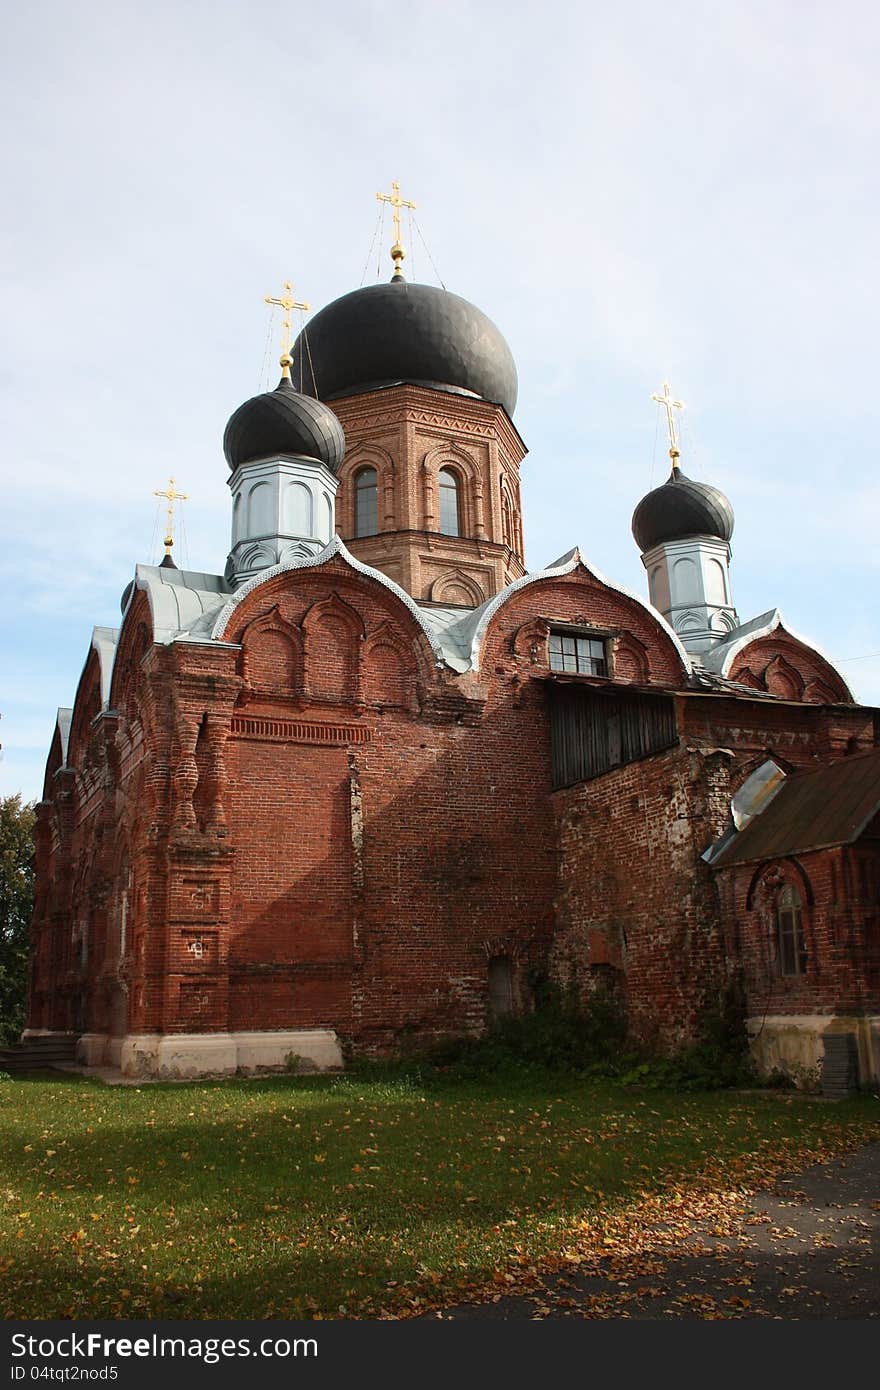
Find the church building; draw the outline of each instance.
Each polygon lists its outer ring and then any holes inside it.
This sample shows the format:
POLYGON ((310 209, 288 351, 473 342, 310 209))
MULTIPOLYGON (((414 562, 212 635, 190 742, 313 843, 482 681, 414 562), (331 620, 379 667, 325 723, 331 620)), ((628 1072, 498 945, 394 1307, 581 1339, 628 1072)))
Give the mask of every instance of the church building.
POLYGON ((118 1065, 127 1076, 193 1076, 277 1067, 335 1068, 347 1058, 485 1029, 495 1017, 529 1010, 545 979, 586 996, 599 982, 617 993, 634 1038, 667 1053, 689 1042, 731 981, 742 990, 758 1064, 814 1080, 828 1033, 848 1035, 862 1083, 876 1082, 880 1065, 880 713, 856 704, 841 674, 774 609, 741 622, 729 571, 734 510, 720 491, 683 474, 669 389, 671 476, 636 505, 632 528, 647 574, 647 598, 600 575, 577 548, 536 574, 524 569, 516 367, 501 332, 480 309, 444 289, 405 280, 398 235, 392 280, 347 293, 315 314, 283 357, 279 385, 236 408, 223 435, 231 505, 231 547, 217 574, 178 569, 169 550, 160 566, 138 565, 123 594, 120 627, 95 627, 72 708, 59 710, 38 815, 37 877, 27 1037, 72 1036, 83 1063, 118 1065))

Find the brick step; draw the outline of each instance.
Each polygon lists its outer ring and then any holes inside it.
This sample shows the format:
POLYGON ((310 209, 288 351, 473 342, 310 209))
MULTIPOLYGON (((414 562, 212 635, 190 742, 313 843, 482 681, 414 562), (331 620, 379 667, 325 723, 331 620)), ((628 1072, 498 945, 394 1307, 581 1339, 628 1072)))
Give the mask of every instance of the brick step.
POLYGON ((21 1043, 0 1049, 0 1071, 5 1071, 11 1074, 51 1067, 59 1063, 69 1063, 75 1061, 76 1035, 63 1035, 28 1039, 21 1043))

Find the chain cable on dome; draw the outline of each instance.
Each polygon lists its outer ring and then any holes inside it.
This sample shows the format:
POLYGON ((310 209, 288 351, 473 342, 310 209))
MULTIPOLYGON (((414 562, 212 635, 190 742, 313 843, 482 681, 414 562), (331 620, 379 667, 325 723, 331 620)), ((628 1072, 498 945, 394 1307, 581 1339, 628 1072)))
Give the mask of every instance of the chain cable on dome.
POLYGON ((181 549, 181 555, 182 567, 189 570, 190 564, 190 557, 187 532, 185 520, 185 508, 181 506, 179 514, 179 530, 181 549))
POLYGON ((275 310, 273 306, 271 310, 267 326, 267 331, 266 340, 261 369, 258 384, 258 393, 268 389, 269 382, 268 365, 271 342, 274 329, 275 310))
MULTIPOLYGON (((318 387, 311 354, 307 330, 303 326, 302 335, 305 345, 308 358, 310 372, 312 379, 312 386, 316 400, 319 399, 318 387)), ((302 354, 300 354, 301 381, 302 383, 302 354)), ((301 391, 303 389, 301 383, 301 391)))
POLYGON ((660 418, 659 409, 655 413, 655 429, 652 453, 649 490, 653 490, 655 471, 657 446, 659 431, 659 422, 660 418))
POLYGON ((447 287, 440 274, 427 243, 422 232, 417 218, 413 216, 412 223, 424 248, 434 272, 441 286, 446 291, 447 287))
POLYGON ((385 202, 380 203, 380 224, 378 236, 377 262, 376 271, 376 277, 377 283, 380 278, 381 272, 381 259, 382 239, 384 230, 385 210, 385 202))
POLYGON ((153 528, 148 552, 150 559, 150 564, 154 565, 158 564, 158 538, 160 509, 161 503, 157 500, 155 508, 153 528))

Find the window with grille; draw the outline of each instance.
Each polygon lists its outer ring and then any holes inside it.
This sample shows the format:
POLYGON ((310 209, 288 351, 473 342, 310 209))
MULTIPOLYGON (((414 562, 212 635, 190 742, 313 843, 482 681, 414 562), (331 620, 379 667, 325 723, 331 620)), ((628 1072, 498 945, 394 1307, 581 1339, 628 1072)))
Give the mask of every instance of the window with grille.
POLYGON ((459 496, 459 481, 457 476, 451 469, 443 468, 439 474, 439 495, 440 529, 441 533, 457 537, 460 533, 459 496))
POLYGON ((786 976, 803 975, 806 970, 806 949, 802 917, 802 901, 799 893, 795 887, 789 884, 784 887, 779 896, 777 904, 777 924, 780 973, 786 976))
POLYGON ((355 531, 357 537, 369 536, 378 533, 378 477, 375 467, 365 467, 358 472, 355 479, 356 521, 355 531))
POLYGON ((608 675, 608 666, 605 641, 600 638, 589 637, 567 632, 551 630, 549 641, 549 656, 551 670, 560 672, 604 677, 608 675))

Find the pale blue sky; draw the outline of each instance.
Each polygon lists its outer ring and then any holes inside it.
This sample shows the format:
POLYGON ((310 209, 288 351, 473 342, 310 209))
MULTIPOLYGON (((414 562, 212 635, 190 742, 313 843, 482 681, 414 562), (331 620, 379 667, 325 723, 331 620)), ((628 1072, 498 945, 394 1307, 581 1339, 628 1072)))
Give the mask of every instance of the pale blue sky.
MULTIPOLYGON (((732 579, 742 620, 774 606, 836 659, 864 702, 880 704, 880 655, 880 626, 878 611, 877 349, 880 11, 874 3, 617 3, 327 3, 32 3, 7 13, 0 107, 7 216, 2 230, 4 511, 0 791, 38 795, 57 705, 71 704, 94 624, 117 625, 119 597, 137 561, 156 560, 154 491, 172 472, 185 491, 188 562, 196 569, 222 571, 229 542, 229 501, 220 439, 229 413, 261 385, 269 313, 261 299, 288 277, 315 308, 360 284, 376 220, 375 191, 399 178, 447 286, 482 306, 508 336, 521 376, 516 422, 531 451, 523 469, 527 564, 537 569, 575 544, 607 576, 644 593, 644 573, 628 527, 635 502, 664 475, 664 442, 649 395, 666 378, 685 401, 684 470, 725 488, 737 512, 732 579)), ((435 279, 418 241, 405 268, 414 279, 435 279)))

